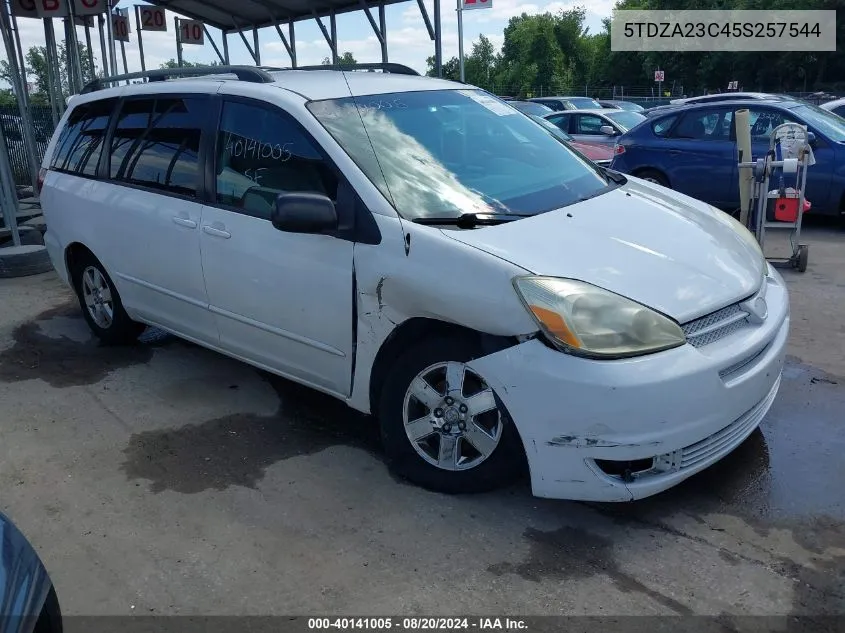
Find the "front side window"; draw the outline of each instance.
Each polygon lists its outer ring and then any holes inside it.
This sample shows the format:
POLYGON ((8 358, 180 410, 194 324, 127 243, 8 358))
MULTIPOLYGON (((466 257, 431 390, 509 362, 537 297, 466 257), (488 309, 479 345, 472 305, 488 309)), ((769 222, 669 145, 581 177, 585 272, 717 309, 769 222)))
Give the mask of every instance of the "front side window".
POLYGON ((394 93, 311 102, 307 107, 402 216, 411 220, 428 217, 457 217, 467 213, 533 215, 556 209, 611 190, 615 185, 595 166, 548 133, 543 128, 497 99, 480 90, 464 89, 394 93))
POLYGON ((814 105, 807 104, 803 104, 790 110, 796 117, 800 117, 802 123, 808 125, 824 134, 831 140, 835 142, 845 142, 845 119, 840 117, 814 105))
POLYGON ((577 125, 576 134, 601 135, 601 127, 608 124, 606 121, 600 117, 595 115, 580 115, 577 119, 577 125))
POLYGON ((216 178, 217 202, 244 210, 268 220, 278 194, 300 192, 321 193, 336 201, 338 184, 336 175, 312 142, 291 118, 280 111, 264 107, 237 102, 225 102, 217 142, 216 178))
POLYGON ((113 99, 90 102, 77 106, 68 117, 67 123, 59 137, 51 167, 58 170, 91 176, 95 176, 102 151, 103 142, 115 103, 113 99))
POLYGON ((793 118, 789 117, 783 112, 779 110, 771 110, 751 107, 749 110, 749 124, 751 128, 751 134, 752 140, 769 142, 771 135, 775 128, 784 123, 791 122, 795 122, 793 118))
POLYGON ((199 153, 201 134, 210 113, 209 100, 201 98, 163 96, 155 99, 128 100, 123 104, 112 140, 109 173, 113 180, 146 187, 189 197, 198 197, 202 180, 199 165, 199 153))

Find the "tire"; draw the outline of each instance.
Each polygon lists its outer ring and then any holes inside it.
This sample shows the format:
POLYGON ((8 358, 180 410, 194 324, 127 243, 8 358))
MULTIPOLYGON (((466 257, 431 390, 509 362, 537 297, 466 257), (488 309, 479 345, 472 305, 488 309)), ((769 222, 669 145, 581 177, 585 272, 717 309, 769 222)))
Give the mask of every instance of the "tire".
POLYGON ((34 628, 33 633, 63 633, 63 625, 60 606, 56 595, 55 588, 51 586, 51 588, 46 599, 34 628))
POLYGON ((479 377, 466 367, 465 363, 482 355, 479 346, 466 337, 445 336, 422 341, 409 349, 395 361, 383 386, 378 405, 378 414, 383 442, 389 466, 393 472, 429 490, 451 494, 483 492, 501 487, 515 480, 525 470, 525 456, 517 430, 501 402, 479 377), (457 398, 450 403, 443 385, 447 368, 462 372, 462 391, 450 393, 457 398), (429 407, 410 394, 415 381, 425 381, 424 397, 429 407), (416 430, 418 441, 413 442, 406 431, 405 416, 407 406, 409 420, 418 420, 418 424, 407 427, 416 430), (460 409, 464 402, 480 411, 475 417, 469 409, 460 409), (473 395, 481 397, 472 401, 473 395))
POLYGON ((146 327, 142 324, 131 320, 124 309, 118 292, 102 264, 91 254, 86 252, 77 256, 72 273, 73 284, 85 319, 93 333, 104 343, 112 345, 133 344, 146 327))
POLYGON ((644 169, 636 173, 635 176, 639 178, 659 185, 664 187, 669 188, 669 182, 665 175, 656 170, 650 169, 644 169))
POLYGON ((808 259, 809 249, 807 245, 799 245, 798 249, 796 267, 798 271, 802 273, 806 271, 808 263, 808 259))
POLYGON ((0 247, 0 278, 8 278, 28 276, 44 273, 54 270, 46 246, 34 244, 28 245, 0 247))
MULTIPOLYGON (((18 229, 21 245, 44 245, 43 235, 37 227, 21 225, 18 229)), ((14 246, 14 242, 11 233, 11 229, 3 228, 0 231, 0 247, 14 246)))

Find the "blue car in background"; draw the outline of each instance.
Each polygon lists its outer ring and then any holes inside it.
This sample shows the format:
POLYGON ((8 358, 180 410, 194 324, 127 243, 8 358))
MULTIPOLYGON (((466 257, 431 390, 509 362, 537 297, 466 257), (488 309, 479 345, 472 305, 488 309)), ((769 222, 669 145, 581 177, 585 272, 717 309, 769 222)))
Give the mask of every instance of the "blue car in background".
POLYGON ((62 633, 62 618, 55 590, 48 573, 38 555, 28 541, 8 518, 0 512, 0 633, 62 633))
POLYGON ((815 138, 810 137, 816 163, 807 170, 806 198, 812 203, 812 213, 845 217, 845 182, 845 119, 807 102, 772 100, 737 100, 698 105, 683 105, 652 116, 619 138, 614 150, 612 169, 665 186, 728 211, 739 209, 738 160, 734 114, 736 110, 748 108, 751 128, 753 158, 763 157, 769 148, 770 136, 774 128, 787 121, 805 125, 815 138))

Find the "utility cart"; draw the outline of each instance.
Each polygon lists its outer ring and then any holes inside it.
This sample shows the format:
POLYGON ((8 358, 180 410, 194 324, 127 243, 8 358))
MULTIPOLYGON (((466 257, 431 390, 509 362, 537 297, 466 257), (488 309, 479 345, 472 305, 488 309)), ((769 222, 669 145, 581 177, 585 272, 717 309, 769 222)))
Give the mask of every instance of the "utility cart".
POLYGON ((793 253, 787 258, 766 258, 775 266, 796 268, 800 273, 807 270, 809 246, 800 243, 801 230, 803 214, 810 209, 810 203, 805 197, 807 168, 815 163, 810 143, 810 135, 804 126, 792 122, 776 126, 771 135, 769 150, 764 157, 748 162, 738 162, 739 168, 751 168, 753 175, 753 184, 747 226, 754 235, 765 253, 766 231, 786 229, 791 230, 790 243, 793 253), (794 181, 794 185, 786 186, 786 180, 794 181))

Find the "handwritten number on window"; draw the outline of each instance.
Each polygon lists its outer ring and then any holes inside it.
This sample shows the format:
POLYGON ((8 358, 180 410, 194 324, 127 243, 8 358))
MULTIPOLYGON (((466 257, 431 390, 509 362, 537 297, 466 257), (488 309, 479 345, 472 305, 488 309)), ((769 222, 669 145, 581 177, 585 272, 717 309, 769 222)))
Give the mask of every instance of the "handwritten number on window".
POLYGON ((228 134, 225 146, 225 151, 233 158, 264 159, 269 159, 281 162, 287 162, 292 156, 291 147, 294 143, 288 142, 281 144, 264 143, 251 138, 238 138, 236 141, 233 134, 228 134))

